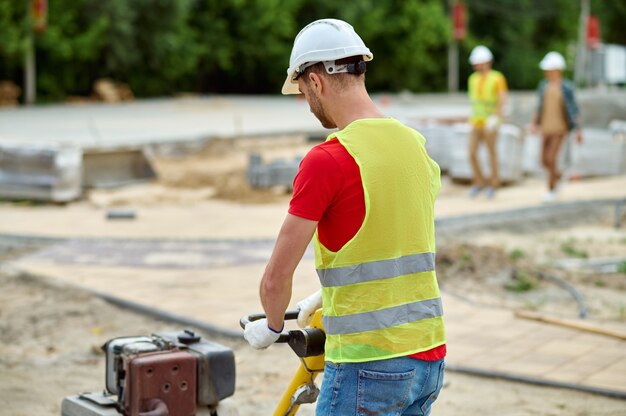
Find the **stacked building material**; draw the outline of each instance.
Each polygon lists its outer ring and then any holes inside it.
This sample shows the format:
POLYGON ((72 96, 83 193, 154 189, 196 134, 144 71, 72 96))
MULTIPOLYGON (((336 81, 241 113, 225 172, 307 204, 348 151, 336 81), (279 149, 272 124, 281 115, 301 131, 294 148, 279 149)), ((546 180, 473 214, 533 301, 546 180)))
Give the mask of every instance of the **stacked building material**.
POLYGON ((623 135, 616 131, 614 132, 608 129, 590 128, 583 128, 583 143, 578 145, 571 146, 571 157, 572 163, 567 173, 570 178, 576 178, 598 176, 617 175, 626 173, 626 141, 623 135))
POLYGON ((255 188, 268 188, 276 186, 282 186, 292 190, 293 185, 293 181, 297 172, 302 157, 298 157, 292 160, 278 159, 264 165, 261 155, 256 154, 250 154, 247 176, 250 185, 255 188))
POLYGON ((55 202, 66 202, 78 198, 81 194, 82 162, 82 152, 78 148, 58 146, 48 144, 42 145, 31 144, 27 145, 7 142, 0 142, 0 198, 43 200, 55 202))
MULTIPOLYGON (((505 183, 513 183, 522 179, 523 172, 522 167, 522 158, 523 138, 521 129, 513 125, 505 124, 499 128, 497 146, 499 173, 500 180, 505 183)), ((450 164, 449 174, 453 179, 465 181, 471 180, 473 176, 469 159, 469 138, 471 130, 471 126, 467 124, 459 124, 454 127, 455 134, 454 143, 449 146, 450 164)), ((490 166, 487 149, 485 145, 481 145, 478 154, 479 162, 484 175, 488 177, 490 174, 490 166)))
POLYGON ((439 164, 442 172, 446 172, 450 169, 451 161, 450 149, 455 143, 455 133, 454 126, 450 124, 427 123, 420 125, 412 125, 412 127, 419 131, 426 139, 426 148, 429 156, 439 164))

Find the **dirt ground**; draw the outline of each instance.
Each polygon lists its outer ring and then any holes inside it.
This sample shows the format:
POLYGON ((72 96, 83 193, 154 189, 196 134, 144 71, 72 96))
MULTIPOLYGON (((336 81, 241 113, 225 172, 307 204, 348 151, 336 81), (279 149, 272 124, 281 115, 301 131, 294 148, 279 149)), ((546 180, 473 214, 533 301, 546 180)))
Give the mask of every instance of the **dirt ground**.
MULTIPOLYGON (((147 334, 163 330, 181 329, 178 326, 142 316, 113 306, 88 294, 39 278, 5 272, 0 273, 0 342, 0 414, 8 416, 60 415, 60 403, 64 396, 86 391, 101 391, 104 386, 104 357, 99 347, 108 339, 119 336, 147 334)), ((542 387, 448 372, 444 389, 433 410, 433 415, 463 416, 475 414, 561 416, 623 415, 626 408, 624 401, 574 391, 542 387)), ((277 345, 265 351, 254 351, 245 342, 211 337, 213 341, 229 346, 235 350, 237 370, 237 389, 232 401, 241 415, 269 415, 298 362, 286 345, 277 345)), ((299 414, 313 415, 313 406, 303 406, 299 414)))
POLYGON ((605 323, 626 322, 626 232, 615 230, 608 219, 603 222, 574 225, 566 229, 551 229, 523 232, 497 231, 469 236, 458 236, 454 241, 439 245, 437 260, 437 272, 441 287, 444 291, 478 305, 494 306, 517 310, 528 310, 570 319, 578 319, 581 308, 586 308, 588 319, 605 323), (621 271, 601 272, 583 268, 565 269, 558 264, 564 260, 589 261, 595 259, 614 259, 621 271), (580 306, 571 293, 563 289, 553 278, 565 283, 576 290, 584 302, 580 306))
POLYGON ((264 163, 280 160, 291 162, 304 156, 314 143, 308 142, 307 137, 297 135, 269 138, 215 139, 205 145, 191 148, 156 145, 150 151, 150 159, 157 176, 156 182, 122 188, 93 190, 85 197, 93 206, 105 208, 131 205, 135 207, 149 206, 156 204, 191 204, 209 199, 216 199, 245 204, 263 204, 288 201, 289 193, 285 187, 279 186, 268 188, 253 188, 249 185, 246 175, 250 154, 259 154, 264 163))
MULTIPOLYGON (((86 293, 42 277, 27 276, 3 267, 3 260, 18 256, 27 249, 4 248, 0 246, 0 416, 59 415, 62 397, 80 392, 102 390, 104 386, 104 357, 99 348, 106 340, 117 336, 146 334, 180 327, 115 307, 86 293)), ((626 232, 612 228, 611 217, 591 222, 582 221, 567 228, 514 231, 505 230, 476 235, 461 235, 438 246, 438 275, 443 291, 473 303, 512 309, 524 309, 569 318, 576 318, 580 309, 571 295, 553 282, 538 277, 538 271, 555 276, 574 286, 584 297, 591 321, 626 322, 626 272, 592 273, 587 270, 565 270, 555 266, 555 260, 624 256, 626 252, 626 232)), ((127 206, 150 206, 162 204, 191 205, 211 198, 247 204, 287 203, 289 195, 284 188, 253 190, 244 178, 248 153, 258 151, 264 159, 289 158, 304 155, 311 145, 305 138, 292 136, 268 141, 258 140, 216 141, 204 148, 184 151, 161 148, 154 149, 153 161, 159 177, 158 182, 130 189, 98 190, 87 195, 88 203, 100 207, 127 206)), ((447 372, 444 390, 433 410, 433 415, 512 415, 565 416, 626 415, 626 402, 597 395, 447 372)), ((255 351, 241 340, 211 338, 236 350, 237 390, 233 400, 241 415, 269 415, 298 362, 287 346, 277 345, 265 351, 255 351)), ((304 406, 299 414, 313 415, 313 406, 304 406)))

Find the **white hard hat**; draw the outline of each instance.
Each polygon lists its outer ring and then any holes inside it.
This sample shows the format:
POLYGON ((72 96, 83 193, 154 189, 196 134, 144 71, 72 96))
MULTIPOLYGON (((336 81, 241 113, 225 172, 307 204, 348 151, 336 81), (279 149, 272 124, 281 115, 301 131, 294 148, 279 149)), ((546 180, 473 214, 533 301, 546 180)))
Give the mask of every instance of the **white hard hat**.
POLYGON ((493 55, 491 51, 486 47, 482 45, 480 45, 473 48, 470 55, 469 60, 470 64, 475 65, 490 62, 493 60, 493 55))
POLYGON ((539 65, 540 69, 545 71, 554 70, 564 70, 566 67, 566 63, 564 58, 559 52, 551 51, 545 55, 545 56, 541 61, 539 65))
POLYGON ((295 39, 290 58, 289 67, 287 71, 287 77, 282 88, 282 94, 300 94, 298 84, 295 78, 298 72, 315 63, 324 62, 327 73, 335 73, 348 72, 345 65, 341 66, 336 66, 334 61, 344 58, 362 55, 365 62, 373 60, 373 55, 350 24, 344 21, 336 19, 321 19, 311 23, 301 30, 295 39))

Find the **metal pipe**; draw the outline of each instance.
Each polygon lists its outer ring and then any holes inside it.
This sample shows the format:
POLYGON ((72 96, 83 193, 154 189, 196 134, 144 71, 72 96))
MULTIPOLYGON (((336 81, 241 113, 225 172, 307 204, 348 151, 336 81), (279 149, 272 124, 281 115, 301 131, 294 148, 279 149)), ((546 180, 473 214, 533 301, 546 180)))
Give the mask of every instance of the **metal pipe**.
POLYGON ((575 72, 574 76, 576 84, 580 86, 582 84, 587 82, 586 76, 587 58, 586 33, 586 26, 590 11, 590 0, 581 0, 581 9, 579 23, 579 29, 575 72))
MULTIPOLYGON (((459 71, 458 42, 455 38, 453 33, 449 42, 448 49, 448 92, 453 93, 459 91, 459 71)), ((454 0, 448 0, 449 21, 453 24, 453 14, 454 0)))

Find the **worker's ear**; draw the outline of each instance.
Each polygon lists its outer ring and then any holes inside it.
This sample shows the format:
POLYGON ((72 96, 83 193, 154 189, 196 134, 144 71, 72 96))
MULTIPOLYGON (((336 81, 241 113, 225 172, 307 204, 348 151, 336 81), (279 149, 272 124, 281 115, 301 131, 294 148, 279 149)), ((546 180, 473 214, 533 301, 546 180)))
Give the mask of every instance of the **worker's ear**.
POLYGON ((310 89, 314 91, 315 94, 319 97, 325 88, 325 81, 326 81, 323 77, 318 74, 314 72, 309 72, 308 77, 309 82, 308 85, 310 89))

